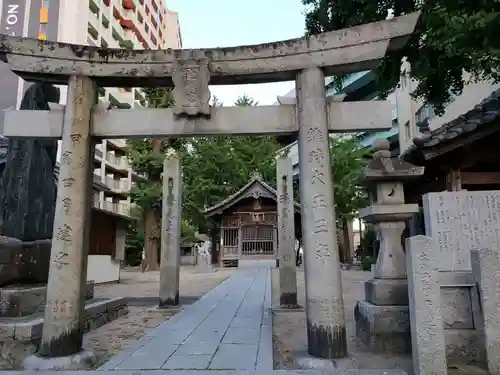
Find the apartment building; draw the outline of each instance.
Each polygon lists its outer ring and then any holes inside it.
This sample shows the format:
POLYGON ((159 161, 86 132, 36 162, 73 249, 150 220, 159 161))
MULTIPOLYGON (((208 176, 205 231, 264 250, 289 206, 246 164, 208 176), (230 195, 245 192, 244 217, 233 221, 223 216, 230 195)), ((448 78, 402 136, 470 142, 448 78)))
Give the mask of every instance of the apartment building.
MULTIPOLYGON (((181 48, 182 43, 178 15, 167 8, 164 0, 1 0, 0 28, 2 33, 37 38, 41 40, 56 40, 69 43, 114 48, 152 49, 181 48)), ((120 215, 129 215, 130 200, 127 195, 135 179, 142 178, 128 167, 125 152, 125 140, 105 140, 96 146, 94 165, 94 177, 109 189, 94 191, 94 203, 96 207, 120 215)), ((99 99, 107 105, 120 108, 129 108, 146 106, 145 96, 139 88, 107 88, 99 90, 99 99)), ((14 108, 18 106, 24 92, 28 85, 2 65, 0 78, 3 90, 0 94, 0 109, 14 108)), ((65 104, 66 96, 66 86, 61 88, 61 104, 65 104)), ((0 121, 3 121, 3 111, 0 111, 0 121)))
MULTIPOLYGON (((163 0, 59 0, 60 6, 58 33, 58 40, 69 43, 99 46, 108 48, 151 49, 181 48, 181 35, 177 13, 168 10, 163 0)), ((125 151, 125 140, 105 140, 96 146, 94 165, 94 176, 110 189, 94 191, 94 204, 103 209, 121 215, 128 215, 130 210, 130 200, 128 193, 133 183, 141 176, 133 172, 127 163, 125 151)), ((106 88, 99 91, 100 100, 110 106, 121 108, 133 108, 146 106, 146 99, 141 90, 136 88, 106 88)), ((40 39, 44 38, 42 26, 40 39)))
MULTIPOLYGON (((109 48, 152 49, 181 48, 182 43, 178 15, 167 8, 164 0, 0 0, 0 33, 85 45, 99 46, 109 48)), ((88 278, 100 282, 116 281, 119 277, 119 261, 124 252, 123 220, 128 218, 130 213, 130 199, 128 194, 135 181, 146 176, 133 172, 127 162, 125 149, 126 143, 123 139, 103 140, 96 145, 94 163, 93 206, 93 215, 88 264, 88 278), (115 234, 109 241, 105 240, 111 233, 115 234)), ((118 108, 132 108, 146 106, 146 99, 141 89, 133 88, 100 88, 99 99, 104 106, 118 108)), ((0 62, 0 84, 2 88, 0 95, 0 110, 18 107, 24 92, 29 84, 21 80, 0 62)), ((61 104, 65 104, 67 87, 61 86, 61 104)), ((4 111, 0 111, 0 121, 3 121, 4 111)))

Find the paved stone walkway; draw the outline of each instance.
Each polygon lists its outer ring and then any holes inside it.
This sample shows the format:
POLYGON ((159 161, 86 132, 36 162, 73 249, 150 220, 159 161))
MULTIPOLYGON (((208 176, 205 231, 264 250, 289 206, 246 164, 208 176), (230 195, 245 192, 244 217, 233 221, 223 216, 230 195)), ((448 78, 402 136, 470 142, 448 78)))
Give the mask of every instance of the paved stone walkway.
POLYGON ((263 263, 256 263, 240 270, 227 280, 194 303, 139 340, 132 346, 113 357, 97 371, 50 371, 32 372, 2 371, 1 375, 148 375, 329 375, 407 375, 403 370, 359 370, 355 369, 315 370, 273 370, 272 326, 271 307, 271 264, 263 263))
POLYGON ((113 357, 98 370, 204 370, 272 370, 273 363, 272 356, 271 281, 269 267, 252 267, 240 270, 229 279, 208 293, 197 302, 176 315, 141 339, 136 344, 113 357))

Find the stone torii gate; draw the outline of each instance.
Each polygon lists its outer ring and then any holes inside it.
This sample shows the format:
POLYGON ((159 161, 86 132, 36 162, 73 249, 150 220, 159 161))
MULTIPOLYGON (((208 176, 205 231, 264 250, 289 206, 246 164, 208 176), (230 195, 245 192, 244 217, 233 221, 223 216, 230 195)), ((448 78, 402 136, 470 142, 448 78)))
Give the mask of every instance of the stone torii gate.
POLYGON ((50 111, 7 111, 2 134, 8 137, 27 137, 62 139, 62 148, 44 328, 38 360, 37 368, 48 368, 56 356, 60 368, 64 359, 69 363, 81 360, 87 353, 82 349, 83 287, 85 281, 89 219, 93 139, 111 138, 281 134, 298 133, 301 178, 300 186, 305 255, 307 331, 309 352, 312 356, 326 358, 342 357, 347 355, 344 313, 328 144, 328 132, 355 132, 387 129, 391 127, 390 104, 384 101, 343 103, 326 101, 325 76, 373 69, 388 50, 400 49, 412 34, 419 17, 417 12, 402 17, 309 37, 266 44, 225 48, 190 50, 148 50, 126 51, 68 44, 0 35, 0 58, 10 65, 11 70, 26 80, 68 85, 66 108, 50 111), (264 83, 264 82, 296 80, 296 105, 209 108, 209 85, 264 83), (174 86, 176 107, 171 109, 104 110, 96 105, 97 86, 111 87, 174 86))

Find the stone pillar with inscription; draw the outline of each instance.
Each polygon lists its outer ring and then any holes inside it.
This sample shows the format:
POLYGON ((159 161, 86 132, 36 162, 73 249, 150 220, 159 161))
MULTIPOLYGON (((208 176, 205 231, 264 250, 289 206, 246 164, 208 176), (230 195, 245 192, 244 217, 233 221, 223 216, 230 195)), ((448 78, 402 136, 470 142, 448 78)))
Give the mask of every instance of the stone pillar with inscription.
POLYGON ((287 308, 297 308, 297 284, 296 271, 295 236, 293 184, 292 159, 285 155, 280 155, 277 159, 277 186, 278 202, 277 206, 278 216, 278 243, 279 265, 280 295, 280 306, 287 308))
POLYGON ((181 164, 176 152, 170 149, 164 161, 163 176, 162 218, 161 231, 161 250, 160 273, 159 308, 174 306, 179 304, 179 281, 180 259, 181 231, 181 215, 182 211, 181 200, 181 189, 182 183, 181 164))
POLYGON ((90 367, 95 358, 90 350, 82 349, 82 344, 89 230, 90 226, 93 146, 91 135, 91 115, 97 93, 95 83, 89 77, 76 76, 69 78, 67 100, 63 123, 62 146, 53 233, 43 330, 39 353, 25 359, 23 364, 26 370, 71 369, 90 367))
POLYGON ((322 358, 338 358, 347 356, 346 328, 345 321, 335 215, 333 196, 333 185, 329 151, 329 141, 324 74, 320 68, 310 68, 298 73, 296 84, 297 102, 297 112, 299 128, 298 143, 299 153, 301 218, 304 243, 304 257, 308 351, 311 356, 322 358))
POLYGON ((402 353, 409 353, 411 349, 409 312, 408 307, 408 287, 405 254, 403 247, 403 232, 406 226, 406 221, 419 211, 417 204, 405 204, 404 193, 404 183, 424 174, 424 167, 418 167, 399 159, 391 157, 389 141, 385 139, 378 139, 374 144, 375 152, 372 160, 366 168, 361 182, 370 189, 375 189, 375 203, 361 210, 359 214, 364 221, 373 225, 380 241, 380 247, 374 271, 374 278, 365 283, 365 294, 366 300, 358 302, 355 308, 356 330, 357 338, 373 352, 402 353))

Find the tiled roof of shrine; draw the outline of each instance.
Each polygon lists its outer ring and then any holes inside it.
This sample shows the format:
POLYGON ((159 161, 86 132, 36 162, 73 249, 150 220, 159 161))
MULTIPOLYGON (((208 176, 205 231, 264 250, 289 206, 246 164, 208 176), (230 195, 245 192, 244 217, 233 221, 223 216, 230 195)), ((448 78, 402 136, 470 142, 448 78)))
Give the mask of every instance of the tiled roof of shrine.
POLYGON ((475 131, 481 130, 500 119, 500 89, 496 89, 493 93, 483 100, 472 109, 444 125, 423 135, 413 139, 413 143, 401 156, 402 159, 412 162, 418 158, 422 151, 439 146, 457 138, 466 135, 475 131))
MULTIPOLYGON (((277 201, 277 191, 264 181, 262 179, 261 173, 254 173, 249 182, 225 199, 214 205, 205 209, 204 213, 209 216, 212 216, 223 212, 241 200, 247 198, 254 197, 252 198, 257 199, 262 195, 258 194, 255 194, 258 190, 253 189, 253 193, 251 188, 256 185, 261 188, 261 191, 268 193, 263 197, 267 197, 277 201)), ((295 213, 300 212, 300 205, 294 201, 295 213)))

